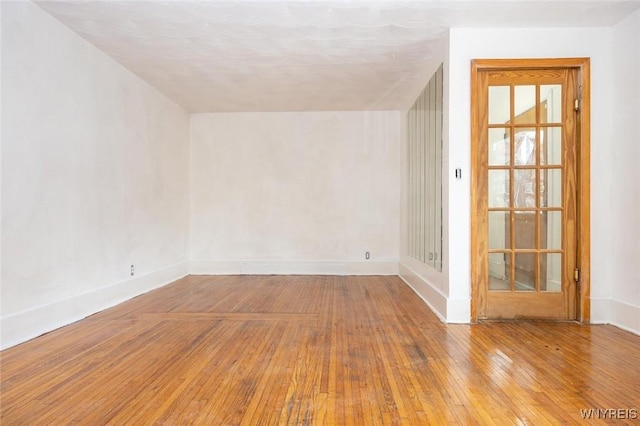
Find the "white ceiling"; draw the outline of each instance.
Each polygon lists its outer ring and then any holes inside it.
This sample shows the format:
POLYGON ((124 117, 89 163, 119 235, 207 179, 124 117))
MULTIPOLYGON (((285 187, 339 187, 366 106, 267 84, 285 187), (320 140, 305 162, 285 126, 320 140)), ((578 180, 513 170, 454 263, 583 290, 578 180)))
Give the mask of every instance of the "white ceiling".
POLYGON ((349 110, 386 110, 407 109, 430 77, 427 72, 436 68, 435 59, 443 45, 440 39, 450 27, 535 27, 611 26, 640 6, 640 1, 601 0, 597 1, 444 0, 400 1, 393 0, 275 1, 266 0, 208 1, 76 1, 35 1, 39 6, 190 112, 349 110))

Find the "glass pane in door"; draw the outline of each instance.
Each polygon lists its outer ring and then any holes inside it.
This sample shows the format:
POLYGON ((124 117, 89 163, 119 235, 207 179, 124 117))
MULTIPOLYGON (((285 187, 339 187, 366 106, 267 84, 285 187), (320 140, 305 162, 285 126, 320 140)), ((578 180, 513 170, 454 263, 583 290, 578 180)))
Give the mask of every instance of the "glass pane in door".
POLYGON ((540 134, 539 138, 540 142, 540 161, 541 165, 561 165, 562 135, 562 127, 545 127, 540 129, 540 134))
POLYGON ((562 208, 562 173, 561 169, 558 168, 554 169, 540 169, 540 203, 541 207, 545 207, 562 208))
POLYGON ((562 291, 561 284, 562 258, 562 253, 545 253, 541 254, 540 263, 540 278, 541 276, 540 289, 543 292, 558 292, 562 291))
POLYGON ((489 170, 489 200, 488 204, 490 208, 502 208, 509 207, 509 184, 510 182, 508 169, 501 169, 497 170, 489 170))
POLYGON ((515 249, 525 249, 534 250, 537 248, 536 233, 536 214, 532 211, 521 212, 517 210, 514 214, 515 217, 514 224, 515 249))
POLYGON ((519 209, 528 209, 537 207, 535 199, 536 195, 536 169, 516 169, 514 172, 514 177, 513 202, 512 207, 519 209))
POLYGON ((510 86, 490 86, 488 89, 488 98, 489 108, 488 112, 489 124, 502 124, 507 123, 510 119, 510 86))
POLYGON ((540 229, 539 242, 539 248, 541 249, 562 250, 562 211, 541 211, 539 215, 540 220, 539 231, 540 229))
POLYGON ((488 162, 489 166, 502 166, 510 164, 510 129, 506 128, 492 128, 488 130, 489 134, 488 143, 489 141, 488 158, 488 162))
POLYGON ((518 129, 515 135, 514 146, 514 161, 515 165, 534 165, 537 163, 536 152, 536 131, 534 127, 530 129, 518 129))
POLYGON ((510 211, 490 211, 488 214, 489 249, 492 250, 503 249, 507 249, 511 248, 510 225, 510 211))
POLYGON ((516 85, 514 88, 514 114, 515 116, 513 122, 516 124, 536 124, 536 85, 516 85))
POLYGON ((561 123, 562 119, 562 85, 558 84, 552 85, 541 85, 539 90, 540 96, 540 123, 561 123))
POLYGON ((537 255, 534 253, 515 253, 515 291, 535 291, 537 267, 536 260, 537 255))
POLYGON ((489 290, 494 291, 510 291, 511 287, 511 266, 510 253, 489 253, 489 290))

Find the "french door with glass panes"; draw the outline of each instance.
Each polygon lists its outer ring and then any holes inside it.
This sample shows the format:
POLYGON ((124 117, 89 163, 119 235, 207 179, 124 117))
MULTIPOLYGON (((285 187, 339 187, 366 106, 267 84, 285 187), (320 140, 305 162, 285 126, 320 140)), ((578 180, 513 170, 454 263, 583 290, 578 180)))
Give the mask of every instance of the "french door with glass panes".
POLYGON ((476 256, 474 278, 479 281, 477 291, 477 319, 506 319, 523 318, 576 319, 576 282, 578 239, 577 168, 578 124, 578 68, 553 68, 549 69, 501 69, 478 71, 475 92, 477 105, 474 159, 474 194, 475 212, 472 247, 476 256))

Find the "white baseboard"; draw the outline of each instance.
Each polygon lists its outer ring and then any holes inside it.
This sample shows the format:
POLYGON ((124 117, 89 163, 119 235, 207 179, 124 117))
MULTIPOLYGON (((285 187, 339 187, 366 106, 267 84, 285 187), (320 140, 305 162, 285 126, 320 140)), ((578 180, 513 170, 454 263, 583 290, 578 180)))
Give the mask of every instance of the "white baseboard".
POLYGON ((399 264, 399 277, 409 285, 413 290, 443 322, 447 322, 447 297, 432 285, 406 264, 399 264))
POLYGON ((161 287, 171 282, 188 275, 188 262, 182 262, 153 272, 77 295, 71 298, 55 302, 6 316, 1 319, 0 349, 5 349, 82 319, 88 316, 111 307, 154 289, 161 287))
POLYGON ((237 260, 225 261, 198 260, 190 262, 189 273, 196 275, 398 275, 398 260, 382 261, 366 261, 362 262, 356 261, 288 261, 266 260, 237 260))
POLYGON ((447 299, 446 323, 470 324, 471 319, 471 300, 467 298, 468 299, 447 299))
POLYGON ((610 301, 611 307, 611 318, 610 323, 620 328, 638 335, 640 335, 640 306, 636 306, 620 301, 612 300, 610 301))
POLYGON ((590 323, 595 324, 606 324, 610 323, 611 317, 611 299, 591 298, 590 301, 590 323))
POLYGON ((638 335, 640 335, 640 306, 631 305, 625 302, 618 301, 611 299, 592 298, 590 301, 590 324, 609 324, 638 335))

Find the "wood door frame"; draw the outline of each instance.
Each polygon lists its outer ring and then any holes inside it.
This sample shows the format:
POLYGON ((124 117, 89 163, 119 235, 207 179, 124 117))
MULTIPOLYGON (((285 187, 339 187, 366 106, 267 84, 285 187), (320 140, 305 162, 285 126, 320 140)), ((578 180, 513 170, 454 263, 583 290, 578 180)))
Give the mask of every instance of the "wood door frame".
POLYGON ((480 82, 479 74, 483 71, 512 69, 517 70, 536 69, 571 68, 579 70, 580 102, 580 116, 578 128, 580 139, 577 144, 577 196, 578 219, 577 227, 578 233, 577 252, 578 266, 580 270, 579 282, 576 289, 577 307, 576 318, 579 322, 586 323, 590 322, 590 58, 550 58, 548 59, 474 59, 471 63, 471 231, 471 322, 478 322, 478 306, 481 289, 479 275, 486 272, 478 260, 477 252, 487 249, 479 239, 476 230, 478 226, 478 200, 482 195, 476 190, 479 170, 479 146, 475 142, 479 136, 479 121, 478 86, 480 82))

